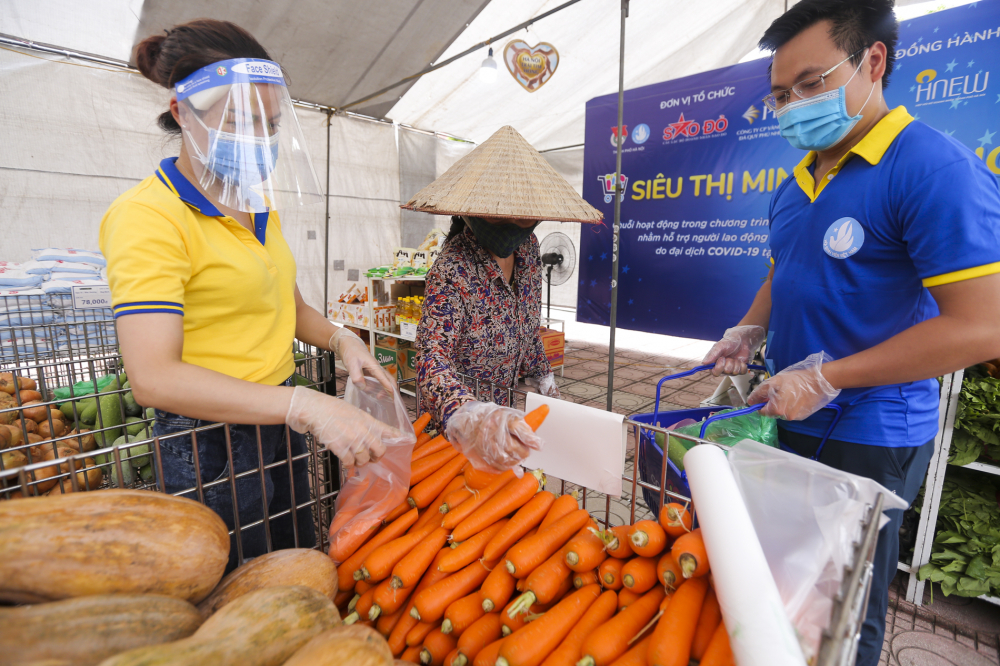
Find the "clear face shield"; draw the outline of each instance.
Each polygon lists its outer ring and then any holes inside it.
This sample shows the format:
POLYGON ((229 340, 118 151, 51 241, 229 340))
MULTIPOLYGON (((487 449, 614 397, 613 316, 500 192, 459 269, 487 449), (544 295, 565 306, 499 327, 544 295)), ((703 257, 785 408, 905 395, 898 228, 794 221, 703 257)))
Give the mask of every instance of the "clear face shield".
POLYGON ((305 141, 279 66, 271 61, 254 59, 231 59, 202 68, 176 84, 175 88, 184 143, 199 184, 209 197, 223 206, 244 212, 259 213, 322 201, 323 193, 307 151, 305 141))

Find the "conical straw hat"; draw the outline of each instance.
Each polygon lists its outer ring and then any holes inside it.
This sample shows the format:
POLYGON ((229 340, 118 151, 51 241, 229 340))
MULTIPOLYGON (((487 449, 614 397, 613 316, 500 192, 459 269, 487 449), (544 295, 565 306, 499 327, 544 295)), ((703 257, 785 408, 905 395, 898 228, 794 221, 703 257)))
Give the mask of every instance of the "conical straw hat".
POLYGON ((442 215, 462 215, 491 218, 506 218, 595 223, 601 221, 603 215, 583 199, 561 175, 512 127, 504 126, 486 141, 457 162, 435 181, 421 190, 402 208, 442 215))

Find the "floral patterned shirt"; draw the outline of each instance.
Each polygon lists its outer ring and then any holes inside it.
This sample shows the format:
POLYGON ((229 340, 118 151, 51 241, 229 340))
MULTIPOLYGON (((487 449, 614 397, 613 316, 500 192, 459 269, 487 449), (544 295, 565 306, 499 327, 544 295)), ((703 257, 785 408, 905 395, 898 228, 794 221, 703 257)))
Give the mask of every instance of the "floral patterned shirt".
MULTIPOLYGON (((477 399, 474 380, 465 386, 458 374, 490 381, 501 386, 516 386, 519 370, 524 376, 541 377, 552 372, 539 333, 541 305, 542 271, 538 241, 533 234, 516 249, 512 283, 508 283, 492 255, 480 245, 467 227, 463 232, 449 241, 427 275, 422 315, 415 345, 419 352, 416 367, 421 399, 421 410, 431 410, 433 420, 440 428, 463 403, 478 399, 491 400, 485 386, 477 399)), ((496 390, 492 400, 503 405, 510 405, 507 391, 496 390)))

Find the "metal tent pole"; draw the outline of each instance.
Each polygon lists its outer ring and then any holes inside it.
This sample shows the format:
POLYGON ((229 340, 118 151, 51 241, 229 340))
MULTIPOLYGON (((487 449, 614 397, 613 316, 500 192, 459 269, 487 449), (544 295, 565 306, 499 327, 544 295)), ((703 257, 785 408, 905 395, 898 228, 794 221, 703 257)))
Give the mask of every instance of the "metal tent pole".
POLYGON ((325 313, 329 300, 328 290, 329 270, 329 238, 330 216, 330 179, 331 143, 330 139, 332 112, 328 110, 326 114, 327 115, 326 158, 326 186, 325 209, 324 252, 324 301, 322 306, 325 313))
POLYGON ((616 164, 613 233, 611 289, 609 358, 608 368, 607 411, 612 411, 613 402, 614 382, 615 339, 618 289, 617 280, 619 272, 619 241, 621 200, 624 190, 621 184, 622 156, 622 136, 624 88, 625 28, 629 5, 629 0, 621 0, 620 54, 619 61, 619 80, 618 99, 616 164))

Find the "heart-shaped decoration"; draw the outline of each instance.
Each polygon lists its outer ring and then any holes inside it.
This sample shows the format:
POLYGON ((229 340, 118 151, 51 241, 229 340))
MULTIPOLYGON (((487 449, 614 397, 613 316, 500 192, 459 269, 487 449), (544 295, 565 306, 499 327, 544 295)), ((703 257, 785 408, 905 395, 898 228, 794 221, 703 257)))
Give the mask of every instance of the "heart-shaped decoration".
POLYGON ((523 88, 529 92, 534 92, 546 83, 554 73, 559 63, 559 55, 554 46, 548 43, 542 42, 534 46, 530 46, 522 40, 513 40, 504 47, 504 61, 508 70, 523 88))

